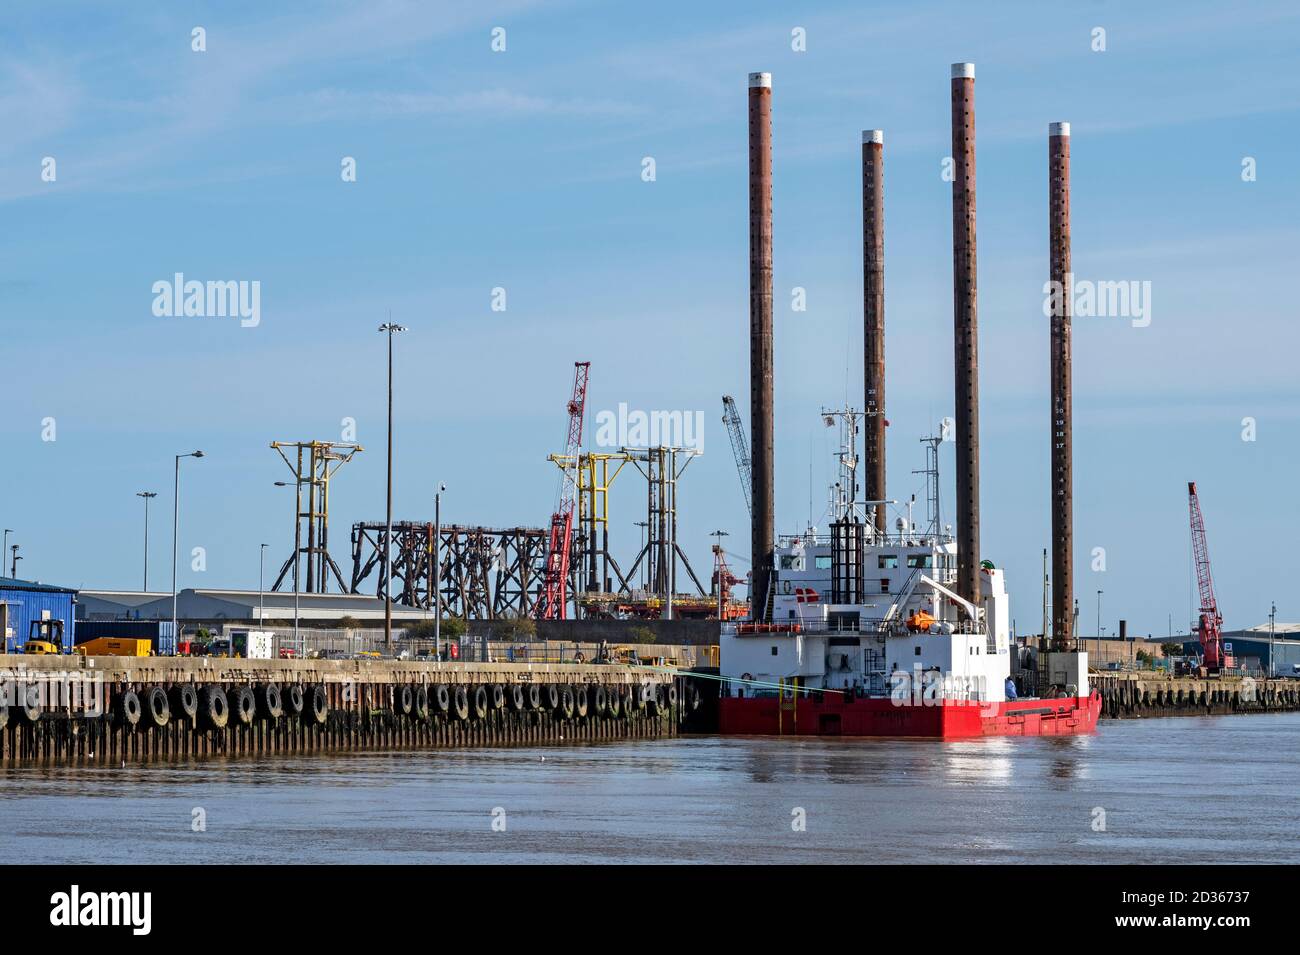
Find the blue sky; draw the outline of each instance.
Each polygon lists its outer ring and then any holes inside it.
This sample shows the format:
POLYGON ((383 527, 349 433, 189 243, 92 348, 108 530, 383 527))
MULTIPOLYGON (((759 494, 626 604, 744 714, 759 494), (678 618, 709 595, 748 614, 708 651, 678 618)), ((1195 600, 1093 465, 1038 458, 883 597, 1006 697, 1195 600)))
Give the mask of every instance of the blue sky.
MULTIPOLYGON (((207 548, 207 572, 181 567, 181 586, 256 586, 259 543, 279 562, 290 551, 290 512, 271 440, 339 439, 341 418, 355 417, 364 452, 339 475, 332 504, 336 559, 347 565, 347 527, 383 515, 384 340, 374 329, 389 314, 408 327, 398 351, 396 517, 431 518, 433 488, 445 480, 444 519, 461 523, 542 525, 551 509, 573 360, 592 361, 590 407, 704 410, 705 450, 682 486, 682 537, 702 574, 716 527, 743 553, 747 519, 720 414, 720 394, 736 394, 747 417, 746 73, 774 73, 778 530, 802 530, 812 494, 819 525, 835 440, 816 413, 861 392, 860 130, 885 128, 890 477, 893 496, 923 495, 921 435, 952 410, 950 186, 939 177, 949 138, 948 64, 977 63, 984 556, 1008 568, 1020 631, 1037 629, 1047 502, 1046 123, 1073 123, 1073 257, 1079 278, 1152 282, 1152 324, 1096 318, 1075 323, 1076 587, 1090 634, 1099 588, 1108 632, 1123 615, 1138 634, 1182 627, 1190 610, 1186 481, 1198 480, 1227 625, 1259 624, 1275 599, 1282 619, 1300 619, 1285 542, 1297 538, 1296 308, 1284 284, 1295 273, 1300 30, 1293 5, 1042 3, 451 4, 375 1, 278 6, 261 3, 7 3, 0 61, 0 296, 4 365, 0 521, 23 547, 19 575, 83 587, 139 587, 142 489, 158 490, 150 562, 154 589, 168 586, 172 454, 202 447, 208 457, 185 463, 181 549, 207 548), (261 282, 262 322, 153 316, 151 285, 174 275, 261 282), (789 310, 792 287, 807 288, 808 311, 789 310), (357 159, 357 182, 341 181, 342 157, 357 159), (507 311, 490 310, 492 288, 507 289, 507 311), (207 52, 191 51, 193 27, 206 29, 207 52), (641 180, 642 157, 656 158, 656 181, 641 180), (807 52, 791 50, 793 28, 806 29, 807 52), (1242 182, 1242 158, 1256 160, 1257 181, 1242 182), (495 26, 506 28, 506 52, 489 47, 495 26), (1106 548, 1106 571, 1091 570, 1093 547, 1106 548), (1256 441, 1242 441, 1242 418, 1256 419, 1256 441), (45 156, 57 160, 57 180, 41 180, 45 156), (1091 49, 1096 26, 1106 29, 1106 51, 1091 49)), ((636 548, 644 488, 628 473, 611 494, 615 549, 628 558, 636 548)), ((950 514, 952 444, 941 457, 950 514)))

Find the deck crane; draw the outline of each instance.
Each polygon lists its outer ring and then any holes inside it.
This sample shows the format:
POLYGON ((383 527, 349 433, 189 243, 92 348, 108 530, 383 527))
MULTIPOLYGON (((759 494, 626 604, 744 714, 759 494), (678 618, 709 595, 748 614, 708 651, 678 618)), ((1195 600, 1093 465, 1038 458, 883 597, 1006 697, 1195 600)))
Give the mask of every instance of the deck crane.
POLYGON ((724 409, 723 421, 727 428, 736 462, 748 511, 752 520, 752 467, 750 454, 735 400, 730 394, 722 397, 724 409))
POLYGON ((1200 609, 1197 631, 1202 648, 1203 665, 1207 673, 1219 673, 1235 664, 1233 659, 1225 654, 1221 631, 1222 617, 1218 609, 1213 584, 1206 535, 1195 483, 1189 481, 1188 488, 1192 546, 1200 599, 1200 609))
POLYGON ((579 452, 581 446, 585 403, 590 366, 590 362, 576 362, 572 396, 567 405, 568 421, 568 433, 563 461, 557 505, 551 519, 541 599, 537 606, 538 619, 566 619, 567 591, 570 566, 570 553, 578 476, 579 452))

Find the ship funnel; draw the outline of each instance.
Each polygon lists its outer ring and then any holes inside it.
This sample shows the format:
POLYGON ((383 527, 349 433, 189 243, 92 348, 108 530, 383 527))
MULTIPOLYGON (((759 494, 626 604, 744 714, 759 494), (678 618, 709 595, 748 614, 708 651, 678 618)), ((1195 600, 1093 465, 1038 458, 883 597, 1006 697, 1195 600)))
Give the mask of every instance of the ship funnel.
POLYGON ((751 600, 751 615, 754 620, 767 619, 774 555, 774 445, 773 293, 771 102, 771 73, 750 73, 749 78, 748 105, 749 112, 750 344, 752 451, 751 600))
POLYGON ((976 606, 980 604, 979 449, 978 354, 976 238, 974 88, 974 64, 955 63, 951 70, 952 152, 954 175, 952 186, 956 468, 957 522, 957 593, 976 606))

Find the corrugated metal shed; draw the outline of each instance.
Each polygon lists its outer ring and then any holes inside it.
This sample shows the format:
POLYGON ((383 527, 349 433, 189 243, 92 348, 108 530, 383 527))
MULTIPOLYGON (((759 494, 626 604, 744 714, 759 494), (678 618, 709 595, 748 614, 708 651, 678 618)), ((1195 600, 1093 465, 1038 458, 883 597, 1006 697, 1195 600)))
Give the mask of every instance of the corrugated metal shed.
POLYGON ((73 646, 75 621, 74 616, 76 590, 13 578, 0 577, 0 603, 5 607, 5 652, 14 652, 28 639, 31 620, 39 620, 46 616, 64 621, 64 647, 66 651, 73 646))

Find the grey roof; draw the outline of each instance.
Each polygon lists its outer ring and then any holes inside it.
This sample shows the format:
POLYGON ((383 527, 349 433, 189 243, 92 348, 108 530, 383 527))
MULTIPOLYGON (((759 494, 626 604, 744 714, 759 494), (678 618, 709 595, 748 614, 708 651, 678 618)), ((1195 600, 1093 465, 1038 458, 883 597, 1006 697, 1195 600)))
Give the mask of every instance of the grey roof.
POLYGON ((56 586, 38 582, 8 577, 0 577, 0 590, 13 590, 47 592, 77 593, 77 589, 56 586))
MULTIPOLYGON (((293 615, 294 596, 292 592, 257 591, 207 588, 187 588, 177 593, 177 615, 183 619, 257 619, 259 605, 265 608, 265 618, 287 618, 293 615)), ((139 616, 145 618, 170 618, 172 610, 171 592, 160 594, 126 591, 81 591, 80 600, 88 616, 106 614, 139 616)), ((361 594, 313 594, 301 593, 298 600, 300 618, 333 619, 346 615, 365 620, 378 620, 384 617, 384 602, 373 596, 361 594)), ((393 603, 393 618, 401 620, 419 620, 427 614, 425 610, 393 603)))

